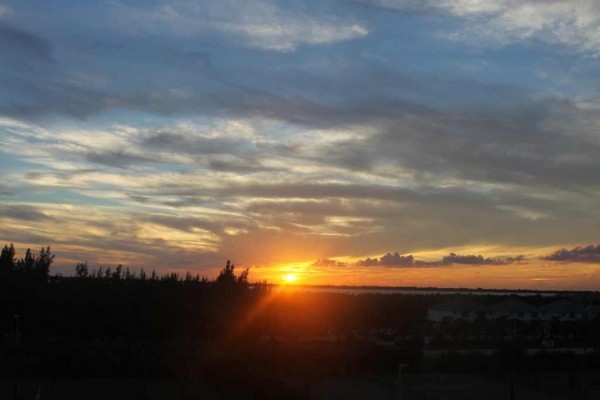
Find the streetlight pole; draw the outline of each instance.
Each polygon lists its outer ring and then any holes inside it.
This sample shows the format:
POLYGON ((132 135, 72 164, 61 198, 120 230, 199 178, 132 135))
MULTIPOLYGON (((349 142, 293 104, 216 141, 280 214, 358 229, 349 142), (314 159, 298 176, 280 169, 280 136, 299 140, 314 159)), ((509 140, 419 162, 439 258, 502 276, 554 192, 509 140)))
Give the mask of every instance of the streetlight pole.
POLYGON ((20 368, 20 355, 19 350, 20 328, 20 315, 15 313, 13 317, 15 321, 15 354, 16 366, 15 370, 14 395, 14 399, 21 399, 20 392, 20 384, 19 380, 20 368))
POLYGON ((587 375, 587 351, 588 343, 589 321, 587 311, 586 311, 584 323, 584 342, 583 365, 583 371, 582 394, 582 399, 585 400, 587 399, 587 391, 588 387, 587 386, 588 382, 587 375))
POLYGON ((15 322, 15 344, 18 348, 19 345, 20 331, 20 315, 18 314, 13 315, 15 322))
POLYGON ((403 378, 402 373, 404 368, 408 366, 408 364, 401 364, 403 363, 399 364, 398 373, 398 381, 397 396, 397 400, 403 400, 403 378))

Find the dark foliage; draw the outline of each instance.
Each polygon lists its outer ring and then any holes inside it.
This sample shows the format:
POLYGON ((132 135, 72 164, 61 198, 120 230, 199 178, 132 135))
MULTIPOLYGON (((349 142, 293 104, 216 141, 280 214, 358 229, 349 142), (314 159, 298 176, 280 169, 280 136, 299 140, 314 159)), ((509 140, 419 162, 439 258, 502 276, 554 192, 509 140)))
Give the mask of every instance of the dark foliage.
MULTIPOLYGON (((134 272, 124 266, 91 268, 86 262, 77 263, 73 277, 51 276, 50 270, 54 257, 49 246, 35 254, 28 250, 22 259, 17 259, 14 246, 6 245, 0 255, 0 337, 3 342, 0 353, 0 376, 88 377, 152 379, 160 378, 201 379, 231 398, 283 398, 304 398, 304 385, 324 377, 343 374, 396 373, 399 363, 409 364, 408 372, 423 369, 472 372, 520 371, 547 368, 574 368, 582 363, 580 358, 557 360, 550 355, 528 356, 521 350, 550 332, 557 343, 599 345, 593 340, 600 331, 599 321, 554 323, 546 328, 498 320, 493 326, 477 321, 454 321, 434 327, 425 318, 429 306, 447 300, 448 295, 354 294, 286 291, 265 283, 249 284, 249 270, 238 272, 229 260, 214 281, 189 272, 184 275, 134 272), (422 363, 422 350, 425 336, 434 345, 462 348, 482 346, 499 349, 492 355, 450 353, 433 363, 422 363)), ((491 296, 480 296, 480 303, 497 301, 491 296)), ((544 304, 544 298, 531 298, 530 302, 544 304)))

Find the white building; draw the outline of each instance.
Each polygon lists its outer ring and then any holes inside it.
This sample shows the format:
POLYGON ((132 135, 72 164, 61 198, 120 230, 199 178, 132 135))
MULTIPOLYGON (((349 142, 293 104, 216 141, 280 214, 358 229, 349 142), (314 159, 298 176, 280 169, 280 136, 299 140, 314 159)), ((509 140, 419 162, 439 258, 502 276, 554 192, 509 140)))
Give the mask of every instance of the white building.
POLYGON ((461 319, 472 321, 478 318, 485 310, 484 308, 472 299, 465 297, 460 297, 438 304, 429 308, 428 311, 428 320, 435 322, 439 322, 448 319, 452 320, 461 319))
POLYGON ((553 320, 555 319, 563 321, 572 320, 579 320, 586 319, 591 317, 591 310, 586 307, 568 300, 559 300, 540 307, 540 318, 544 320, 553 320))
POLYGON ((433 322, 439 322, 445 320, 461 320, 473 321, 479 318, 492 319, 499 319, 504 318, 512 320, 530 321, 535 320, 553 321, 551 320, 570 321, 582 320, 594 318, 597 314, 596 310, 569 300, 557 300, 539 307, 518 298, 510 298, 484 307, 470 297, 462 296, 433 306, 428 309, 428 319, 433 322))
POLYGON ((529 320, 539 319, 539 312, 538 307, 517 298, 509 298, 509 299, 496 303, 486 308, 485 314, 488 319, 496 319, 505 318, 513 320, 531 321, 529 320))

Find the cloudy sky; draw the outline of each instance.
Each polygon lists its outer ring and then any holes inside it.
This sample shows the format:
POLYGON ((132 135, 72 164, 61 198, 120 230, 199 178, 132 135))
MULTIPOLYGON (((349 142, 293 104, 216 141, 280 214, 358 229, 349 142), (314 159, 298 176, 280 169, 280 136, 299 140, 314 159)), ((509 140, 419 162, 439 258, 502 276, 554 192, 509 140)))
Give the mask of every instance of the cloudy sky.
POLYGON ((0 1, 0 241, 14 242, 18 250, 50 244, 57 255, 56 270, 69 274, 77 261, 182 271, 189 269, 209 276, 228 259, 252 269, 251 277, 277 281, 284 271, 296 271, 303 282, 393 285, 588 288, 600 287, 600 195, 600 6, 596 0, 308 0, 134 1, 0 1))

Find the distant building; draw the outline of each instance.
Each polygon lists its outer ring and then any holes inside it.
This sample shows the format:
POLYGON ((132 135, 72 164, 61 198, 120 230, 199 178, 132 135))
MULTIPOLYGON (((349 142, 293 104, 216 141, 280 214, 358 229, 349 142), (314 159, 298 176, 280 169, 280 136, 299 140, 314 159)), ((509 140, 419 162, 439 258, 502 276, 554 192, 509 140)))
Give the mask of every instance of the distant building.
POLYGON ((578 320, 590 318, 593 311, 584 306, 568 300, 559 300, 540 307, 540 318, 546 320, 552 320, 557 319, 562 321, 573 320, 578 320))
POLYGON ((540 320, 550 321, 554 320, 567 321, 583 320, 593 318, 598 314, 596 308, 590 308, 569 300, 557 300, 539 307, 518 298, 510 298, 484 307, 470 297, 463 296, 429 307, 428 312, 428 319, 433 322, 440 322, 446 320, 461 320, 473 321, 479 318, 490 319, 498 319, 502 318, 525 321, 540 320))
POLYGON ((496 303, 486 308, 485 317, 492 319, 507 318, 507 319, 528 321, 535 319, 539 319, 539 314, 538 307, 517 298, 509 298, 509 299, 496 303))
POLYGON ((472 321, 480 317, 483 312, 485 312, 485 308, 480 305, 472 299, 465 297, 460 297, 438 304, 429 308, 428 311, 428 318, 430 321, 439 322, 448 319, 452 320, 463 319, 472 321))

